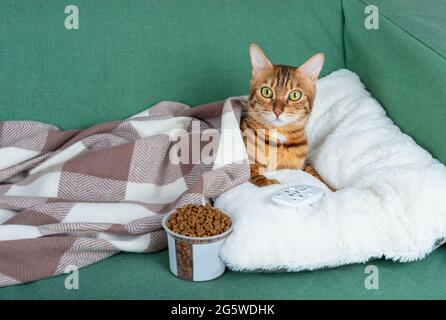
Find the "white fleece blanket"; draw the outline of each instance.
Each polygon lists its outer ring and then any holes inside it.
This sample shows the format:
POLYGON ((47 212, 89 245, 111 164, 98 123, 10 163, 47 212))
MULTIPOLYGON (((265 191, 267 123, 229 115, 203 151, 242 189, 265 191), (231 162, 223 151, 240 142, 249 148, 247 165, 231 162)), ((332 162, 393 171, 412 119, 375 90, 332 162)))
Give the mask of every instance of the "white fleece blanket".
POLYGON ((422 258, 442 242, 446 232, 446 167, 434 159, 408 136, 402 133, 386 115, 379 103, 371 97, 355 73, 340 69, 319 81, 317 98, 307 130, 311 150, 309 158, 324 180, 339 190, 335 192, 328 191, 323 199, 311 207, 295 209, 285 209, 277 206, 270 201, 271 195, 290 184, 306 183, 320 185, 319 181, 300 171, 285 170, 268 174, 284 184, 261 188, 248 183, 240 185, 218 197, 215 204, 221 209, 230 213, 235 219, 234 230, 222 249, 221 256, 232 270, 275 270, 300 271, 360 262, 382 257, 403 262, 422 258))

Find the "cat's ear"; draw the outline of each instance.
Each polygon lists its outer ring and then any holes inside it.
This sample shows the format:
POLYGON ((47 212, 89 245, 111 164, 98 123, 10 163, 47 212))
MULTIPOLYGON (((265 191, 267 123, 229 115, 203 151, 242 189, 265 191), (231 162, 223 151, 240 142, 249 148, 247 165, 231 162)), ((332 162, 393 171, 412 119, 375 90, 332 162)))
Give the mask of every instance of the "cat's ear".
POLYGON ((310 58, 303 64, 297 69, 306 76, 312 81, 316 81, 322 69, 324 62, 325 58, 323 53, 317 53, 310 58))
POLYGON ((273 69, 273 65, 261 49, 254 43, 253 42, 250 46, 250 55, 252 66, 252 75, 254 76, 259 74, 265 71, 273 69))

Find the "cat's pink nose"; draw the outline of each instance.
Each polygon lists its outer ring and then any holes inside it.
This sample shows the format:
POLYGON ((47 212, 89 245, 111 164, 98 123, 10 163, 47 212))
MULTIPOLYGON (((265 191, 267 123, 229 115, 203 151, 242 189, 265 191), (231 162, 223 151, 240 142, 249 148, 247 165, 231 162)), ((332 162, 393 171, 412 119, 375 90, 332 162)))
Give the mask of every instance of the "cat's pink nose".
POLYGON ((282 113, 282 110, 275 108, 273 111, 277 117, 278 119, 279 117, 282 113))

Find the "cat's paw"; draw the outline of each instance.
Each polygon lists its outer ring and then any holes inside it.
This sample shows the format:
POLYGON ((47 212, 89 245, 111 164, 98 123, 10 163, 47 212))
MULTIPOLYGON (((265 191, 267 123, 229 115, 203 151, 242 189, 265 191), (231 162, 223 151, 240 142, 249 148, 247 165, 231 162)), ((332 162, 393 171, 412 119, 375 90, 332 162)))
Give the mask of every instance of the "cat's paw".
POLYGON ((274 179, 267 179, 265 184, 260 186, 264 187, 262 186, 267 186, 275 184, 280 184, 280 182, 278 180, 274 179))
POLYGON ((275 184, 280 184, 280 182, 278 180, 274 179, 269 179, 266 177, 262 175, 257 175, 259 176, 255 176, 250 179, 250 182, 259 187, 263 187, 268 186, 275 184))

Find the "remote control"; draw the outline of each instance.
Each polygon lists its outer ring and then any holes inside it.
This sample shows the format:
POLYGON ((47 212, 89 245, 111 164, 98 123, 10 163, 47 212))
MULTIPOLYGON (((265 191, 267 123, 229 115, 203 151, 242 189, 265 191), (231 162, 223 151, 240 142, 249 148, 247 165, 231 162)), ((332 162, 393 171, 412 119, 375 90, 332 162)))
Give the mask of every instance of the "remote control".
POLYGON ((313 186, 309 185, 294 185, 296 186, 291 186, 283 190, 276 194, 272 197, 272 201, 281 206, 292 207, 299 207, 307 205, 311 205, 321 199, 325 192, 324 190, 318 187, 313 186))

